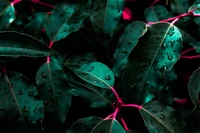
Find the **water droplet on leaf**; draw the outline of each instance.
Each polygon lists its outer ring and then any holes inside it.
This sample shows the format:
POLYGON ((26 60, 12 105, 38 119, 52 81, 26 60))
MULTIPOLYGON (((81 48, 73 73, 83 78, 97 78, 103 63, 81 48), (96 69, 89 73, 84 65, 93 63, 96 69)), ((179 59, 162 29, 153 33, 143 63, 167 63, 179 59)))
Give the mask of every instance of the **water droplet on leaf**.
POLYGON ((105 79, 106 80, 111 80, 111 76, 108 74, 106 74, 105 79))
POLYGON ((167 47, 167 43, 163 43, 162 48, 164 51, 167 47))
POLYGON ((94 66, 91 66, 88 70, 88 72, 90 72, 94 70, 94 66))
POLYGON ((158 114, 159 118, 163 120, 165 119, 165 116, 162 114, 158 114))
POLYGON ((170 61, 174 60, 173 59, 173 57, 171 53, 167 53, 167 56, 170 61))

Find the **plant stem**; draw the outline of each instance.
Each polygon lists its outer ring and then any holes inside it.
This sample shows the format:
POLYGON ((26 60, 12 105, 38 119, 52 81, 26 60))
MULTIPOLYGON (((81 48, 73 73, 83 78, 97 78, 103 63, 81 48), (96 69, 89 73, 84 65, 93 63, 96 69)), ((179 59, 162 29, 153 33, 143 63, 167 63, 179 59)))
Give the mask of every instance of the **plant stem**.
POLYGON ((122 117, 121 120, 121 121, 123 125, 125 130, 128 131, 129 129, 126 123, 122 117))
POLYGON ((182 59, 189 59, 200 58, 200 55, 197 55, 193 56, 181 56, 182 59))
MULTIPOLYGON (((52 40, 49 45, 49 48, 52 48, 54 42, 52 40)), ((50 63, 50 56, 47 56, 47 62, 45 63, 50 63)))
POLYGON ((193 50, 195 50, 195 48, 191 48, 181 53, 181 55, 183 55, 193 50))
POLYGON ((35 3, 46 6, 52 8, 54 8, 54 6, 50 4, 42 2, 39 0, 13 0, 15 1, 11 2, 11 5, 14 5, 20 2, 25 1, 35 3))
POLYGON ((113 112, 113 116, 112 120, 114 120, 116 117, 119 111, 119 110, 118 106, 115 110, 114 114, 113 112))
POLYGON ((106 120, 110 118, 115 114, 113 113, 111 114, 105 118, 103 119, 106 120))
POLYGON ((125 104, 121 106, 126 107, 135 107, 139 109, 141 109, 141 106, 140 105, 132 104, 125 104))
POLYGON ((112 86, 111 89, 115 95, 117 99, 117 100, 121 100, 119 97, 118 93, 116 91, 112 86))

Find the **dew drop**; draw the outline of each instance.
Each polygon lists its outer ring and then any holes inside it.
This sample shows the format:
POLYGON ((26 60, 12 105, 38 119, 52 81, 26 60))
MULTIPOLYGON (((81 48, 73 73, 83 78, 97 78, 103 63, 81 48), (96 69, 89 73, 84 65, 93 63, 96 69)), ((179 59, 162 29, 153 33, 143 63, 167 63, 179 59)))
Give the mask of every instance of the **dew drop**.
POLYGON ((149 85, 151 83, 147 80, 145 83, 145 85, 149 85))
POLYGON ((105 79, 106 80, 111 80, 111 76, 108 74, 106 74, 105 79))
POLYGON ((162 48, 164 51, 167 47, 167 43, 163 43, 162 48))
POLYGON ((92 67, 89 67, 88 72, 92 72, 94 70, 94 66, 90 66, 92 67))
POLYGON ((165 116, 162 114, 158 114, 159 118, 163 120, 165 119, 165 116))
POLYGON ((29 91, 28 94, 30 97, 33 96, 33 92, 31 91, 29 91))
POLYGON ((100 82, 96 80, 92 81, 95 83, 99 83, 100 82))
POLYGON ((171 53, 167 53, 167 56, 170 61, 174 60, 173 59, 173 57, 171 53))

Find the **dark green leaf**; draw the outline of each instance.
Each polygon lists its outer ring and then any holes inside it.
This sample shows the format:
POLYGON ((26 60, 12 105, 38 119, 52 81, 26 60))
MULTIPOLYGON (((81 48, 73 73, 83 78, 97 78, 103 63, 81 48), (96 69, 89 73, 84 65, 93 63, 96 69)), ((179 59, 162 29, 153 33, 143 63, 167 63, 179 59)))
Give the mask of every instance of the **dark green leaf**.
POLYGON ((38 93, 33 83, 21 74, 16 72, 9 72, 7 73, 1 73, 0 76, 0 86, 1 84, 0 91, 0 123, 1 125, 0 130, 2 130, 2 128, 6 128, 8 132, 11 131, 18 132, 23 130, 27 128, 28 126, 30 130, 32 126, 32 130, 35 124, 40 124, 40 121, 43 119, 44 115, 43 104, 42 100, 38 99, 38 93))
POLYGON ((144 16, 145 16, 147 22, 156 22, 162 19, 168 12, 166 8, 164 6, 160 5, 154 5, 156 6, 147 7, 144 12, 144 16))
POLYGON ((91 133, 126 133, 126 132, 119 122, 117 120, 107 119, 109 120, 105 120, 97 124, 93 129, 91 133))
POLYGON ((55 54, 55 51, 54 51, 38 40, 28 35, 12 31, 6 31, 4 32, 0 32, 0 56, 4 56, 15 57, 22 56, 37 57, 41 57, 53 54, 55 54))
POLYGON ((92 62, 90 63, 82 65, 80 68, 74 70, 74 73, 78 76, 83 80, 89 83, 98 87, 104 88, 108 88, 109 89, 114 86, 114 82, 115 80, 113 72, 108 67, 102 63, 98 62, 92 62))
POLYGON ((91 18, 92 23, 95 31, 97 34, 97 35, 101 35, 103 32, 106 36, 109 35, 113 36, 113 32, 117 25, 121 17, 122 12, 124 5, 124 1, 122 0, 96 0, 96 5, 97 3, 98 7, 97 11, 94 11, 90 18, 91 18))
POLYGON ((2 30, 6 28, 7 26, 15 20, 15 11, 14 7, 10 2, 5 0, 1 0, 0 3, 0 30, 2 30))
POLYGON ((112 106, 115 100, 113 92, 112 93, 111 89, 107 90, 109 89, 100 88, 89 83, 88 83, 81 79, 76 75, 68 72, 67 75, 68 83, 71 84, 69 85, 75 89, 71 89, 71 91, 70 91, 72 95, 80 97, 84 99, 90 106, 91 107, 95 108, 98 107, 103 107, 112 106))
POLYGON ((200 42, 199 42, 193 47, 195 48, 197 53, 200 53, 200 42))
POLYGON ((46 32, 52 42, 58 41, 66 37, 70 34, 79 30, 83 24, 83 22, 88 16, 88 10, 84 5, 68 3, 61 3, 56 5, 52 12, 47 18, 45 22, 45 26, 46 32))
POLYGON ((45 111, 49 116, 50 119, 51 117, 51 122, 54 123, 58 122, 63 124, 66 119, 71 105, 71 96, 69 92, 69 86, 67 82, 67 78, 64 72, 61 67, 53 62, 49 62, 51 63, 46 63, 41 66, 38 71, 36 77, 36 82, 38 89, 38 91, 41 97, 47 104, 45 107, 45 111))
POLYGON ((80 119, 71 125, 71 126, 67 131, 66 133, 90 133, 95 126, 99 123, 103 121, 103 119, 98 117, 96 117, 90 116, 92 117, 82 118, 80 119))
POLYGON ((125 84, 125 90, 123 98, 127 100, 127 102, 132 102, 140 104, 147 102, 152 100, 158 92, 162 89, 164 82, 163 72, 170 70, 180 57, 182 49, 182 36, 180 32, 176 26, 171 25, 168 23, 158 23, 152 25, 148 27, 148 31, 144 36, 140 38, 138 43, 136 47, 132 51, 128 59, 128 62, 126 66, 125 72, 123 76, 123 81, 125 84))
POLYGON ((65 62, 65 67, 67 67, 71 69, 76 69, 82 66, 82 65, 90 63, 98 60, 95 54, 91 52, 89 53, 87 53, 83 55, 77 55, 69 57, 65 62))
POLYGON ((190 0, 171 0, 170 3, 170 4, 172 11, 180 14, 185 13, 187 12, 191 5, 190 2, 190 0))
POLYGON ((41 39, 42 39, 42 32, 43 32, 42 30, 44 22, 48 14, 45 12, 37 12, 39 13, 35 13, 33 16, 33 19, 25 26, 24 33, 28 34, 36 38, 41 39))
POLYGON ((161 102, 157 101, 153 101, 153 102, 146 103, 143 105, 142 106, 140 110, 140 113, 144 121, 145 125, 149 131, 151 133, 155 133, 159 132, 164 133, 185 133, 187 132, 186 128, 186 124, 181 118, 179 114, 179 112, 172 108, 173 107, 163 105, 161 102))
POLYGON ((192 76, 190 77, 188 85, 189 91, 189 93, 191 100, 193 103, 194 104, 196 105, 199 104, 200 96, 200 68, 197 69, 197 70, 193 72, 192 76))
POLYGON ((146 23, 145 23, 141 21, 133 21, 132 23, 127 26, 124 32, 120 38, 120 39, 114 54, 114 60, 113 71, 115 75, 116 76, 118 77, 121 73, 121 72, 124 68, 127 61, 127 59, 129 55, 136 45, 137 45, 138 39, 146 33, 147 29, 146 23))

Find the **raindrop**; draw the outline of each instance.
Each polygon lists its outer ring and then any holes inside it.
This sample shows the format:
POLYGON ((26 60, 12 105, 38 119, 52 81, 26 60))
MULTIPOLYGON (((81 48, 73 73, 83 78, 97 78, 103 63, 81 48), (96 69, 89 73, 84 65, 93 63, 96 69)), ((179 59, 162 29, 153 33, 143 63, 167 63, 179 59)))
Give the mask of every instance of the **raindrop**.
POLYGON ((158 114, 159 118, 163 120, 165 119, 165 116, 162 114, 158 114))
POLYGON ((106 74, 105 79, 106 80, 111 80, 111 76, 108 74, 106 74))
POLYGON ((88 70, 88 72, 90 72, 94 70, 94 66, 91 66, 88 70))
POLYGON ((92 81, 95 83, 99 83, 100 82, 96 80, 92 81))
POLYGON ((42 78, 47 78, 47 74, 43 72, 41 74, 42 78))
POLYGON ((112 4, 110 7, 112 10, 115 9, 115 8, 112 4))
POLYGON ((172 133, 176 133, 176 130, 174 129, 172 129, 172 133))
POLYGON ((171 47, 174 47, 175 41, 173 41, 175 40, 171 41, 171 47))
POLYGON ((147 80, 145 83, 145 85, 149 85, 151 83, 147 80))
POLYGON ((22 95, 22 91, 20 89, 19 91, 19 95, 22 95))
POLYGON ((164 51, 167 47, 167 43, 163 43, 162 48, 164 51))
POLYGON ((170 61, 174 60, 173 59, 173 57, 171 53, 167 53, 167 56, 170 61))
POLYGON ((33 92, 31 91, 29 91, 28 94, 30 97, 33 96, 33 92))
POLYGON ((157 112, 157 109, 152 109, 152 112, 155 113, 157 112))

